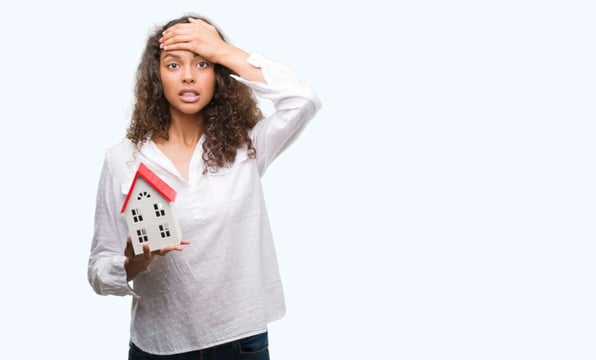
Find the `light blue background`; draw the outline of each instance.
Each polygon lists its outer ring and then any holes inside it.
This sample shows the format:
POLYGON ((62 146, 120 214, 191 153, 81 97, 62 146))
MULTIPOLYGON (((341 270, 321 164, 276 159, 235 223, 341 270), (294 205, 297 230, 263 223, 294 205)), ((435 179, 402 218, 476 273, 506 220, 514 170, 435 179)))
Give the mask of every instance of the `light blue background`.
POLYGON ((86 264, 92 232, 95 191, 105 149, 123 137, 131 110, 134 73, 149 29, 190 10, 207 16, 223 29, 231 42, 249 51, 257 51, 288 64, 316 89, 325 105, 300 139, 272 165, 264 180, 288 304, 288 316, 270 326, 272 359, 335 359, 483 359, 596 359, 595 225, 595 97, 596 93, 595 4, 589 1, 343 1, 112 1, 92 2, 59 0, 6 2, 0 5, 2 133, 0 144, 3 189, 0 329, 3 334, 1 358, 124 359, 127 349, 130 298, 96 296, 86 281, 86 264))

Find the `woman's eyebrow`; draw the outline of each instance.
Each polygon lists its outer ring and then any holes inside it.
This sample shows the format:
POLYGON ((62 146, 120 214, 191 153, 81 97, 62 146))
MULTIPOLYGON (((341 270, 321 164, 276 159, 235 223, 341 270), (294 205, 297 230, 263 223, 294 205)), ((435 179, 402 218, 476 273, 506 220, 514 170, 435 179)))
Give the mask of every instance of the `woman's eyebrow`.
MULTIPOLYGON (((178 55, 170 52, 167 52, 164 56, 164 58, 171 57, 173 57, 177 59, 181 59, 182 58, 178 55)), ((202 58, 203 57, 199 54, 192 52, 193 56, 193 58, 197 58, 198 57, 202 58)))
POLYGON ((170 54, 169 52, 165 54, 164 57, 165 58, 169 57, 173 57, 177 59, 180 59, 181 57, 175 54, 171 53, 170 54))

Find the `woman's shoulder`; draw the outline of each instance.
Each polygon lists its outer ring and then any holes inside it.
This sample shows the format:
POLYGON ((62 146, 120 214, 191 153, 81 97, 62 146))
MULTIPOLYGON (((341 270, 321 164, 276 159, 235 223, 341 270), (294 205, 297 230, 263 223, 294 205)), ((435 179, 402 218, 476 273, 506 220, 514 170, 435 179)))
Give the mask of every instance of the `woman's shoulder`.
POLYGON ((128 177, 138 161, 138 157, 139 149, 130 140, 126 138, 108 147, 105 153, 105 160, 112 174, 117 177, 128 177))
POLYGON ((135 144, 127 138, 125 138, 120 141, 108 147, 106 151, 106 157, 112 157, 127 156, 132 154, 135 152, 136 148, 135 144))

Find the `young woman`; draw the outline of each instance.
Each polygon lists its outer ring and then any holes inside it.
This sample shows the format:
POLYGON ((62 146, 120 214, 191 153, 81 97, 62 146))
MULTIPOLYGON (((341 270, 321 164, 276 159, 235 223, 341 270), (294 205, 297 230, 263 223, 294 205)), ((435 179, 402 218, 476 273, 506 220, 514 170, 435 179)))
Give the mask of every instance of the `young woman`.
POLYGON ((257 53, 249 54, 226 41, 220 31, 204 18, 184 16, 169 22, 149 37, 137 73, 134 111, 125 139, 107 150, 98 188, 94 232, 88 267, 89 282, 96 292, 103 295, 132 295, 131 329, 129 359, 189 359, 206 358, 233 359, 268 359, 267 324, 285 314, 284 300, 273 241, 261 186, 261 177, 274 159, 295 140, 320 107, 320 102, 309 86, 300 81, 290 69, 257 53), (152 251, 145 243, 142 254, 134 257, 125 219, 119 213, 137 169, 141 162, 177 192, 175 207, 184 240, 178 245, 152 251), (257 105, 256 96, 272 101, 275 111, 265 119, 257 105))

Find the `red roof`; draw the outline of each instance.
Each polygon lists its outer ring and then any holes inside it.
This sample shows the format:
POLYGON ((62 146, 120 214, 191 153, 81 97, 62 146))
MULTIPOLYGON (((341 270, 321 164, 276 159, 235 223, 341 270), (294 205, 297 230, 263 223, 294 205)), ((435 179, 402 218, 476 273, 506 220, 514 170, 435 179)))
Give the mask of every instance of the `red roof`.
POLYGON ((141 177, 150 185, 156 190, 167 200, 171 202, 175 200, 176 196, 176 191, 167 184, 162 180, 153 172, 146 166, 141 162, 132 183, 122 207, 121 212, 122 213, 125 211, 126 207, 136 183, 137 179, 141 177))

